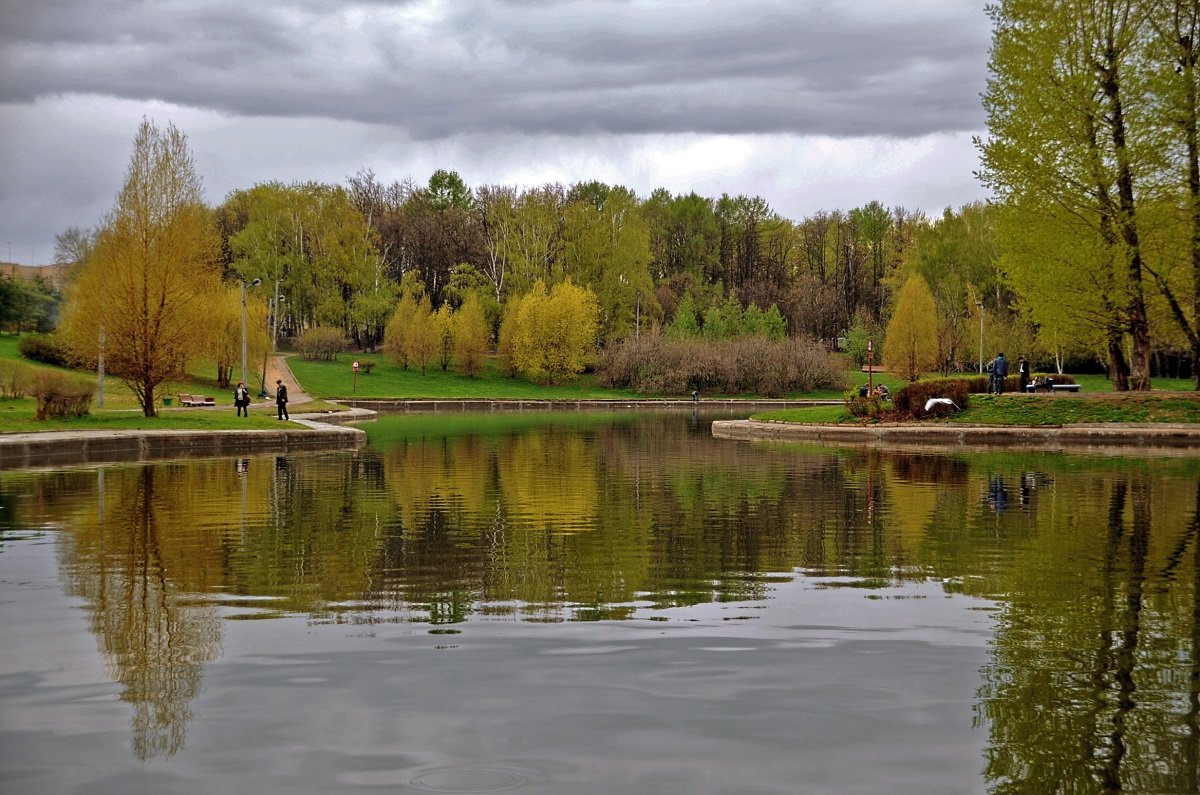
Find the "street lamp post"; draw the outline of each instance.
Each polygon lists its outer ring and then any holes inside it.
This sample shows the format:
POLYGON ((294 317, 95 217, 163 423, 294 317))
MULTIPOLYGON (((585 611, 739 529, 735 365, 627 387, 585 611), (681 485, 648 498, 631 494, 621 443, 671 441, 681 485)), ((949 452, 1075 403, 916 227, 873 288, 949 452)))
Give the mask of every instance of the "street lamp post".
POLYGON ((285 299, 278 294, 279 283, 276 279, 276 293, 274 298, 269 300, 269 312, 267 320, 267 330, 271 334, 272 342, 271 352, 264 352, 260 393, 260 397, 266 397, 268 394, 266 386, 266 376, 268 360, 272 353, 277 352, 277 336, 279 304, 285 299))
MULTIPOLYGON (((247 379, 247 341, 246 318, 246 295, 247 283, 243 277, 239 277, 241 284, 241 341, 242 345, 241 368, 241 383, 245 383, 247 379)), ((257 278, 250 282, 250 287, 254 287, 260 285, 262 280, 257 278)))
POLYGON ((873 385, 873 341, 868 339, 867 353, 868 361, 868 397, 874 396, 873 385))
POLYGON ((979 343, 979 352, 978 369, 979 375, 983 373, 984 339, 984 319, 983 306, 982 302, 975 302, 979 313, 980 324, 979 343))

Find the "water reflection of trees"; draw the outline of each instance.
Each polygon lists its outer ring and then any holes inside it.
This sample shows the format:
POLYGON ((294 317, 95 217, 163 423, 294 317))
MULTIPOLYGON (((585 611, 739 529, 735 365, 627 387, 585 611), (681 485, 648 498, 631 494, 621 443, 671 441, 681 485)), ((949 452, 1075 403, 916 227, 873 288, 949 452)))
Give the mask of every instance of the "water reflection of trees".
POLYGON ((1007 454, 954 456, 731 444, 660 422, 599 421, 578 429, 532 429, 510 434, 417 435, 355 454, 253 459, 247 467, 220 461, 109 468, 102 489, 95 472, 0 476, 0 494, 19 494, 13 503, 69 530, 62 563, 73 590, 87 600, 101 649, 135 709, 135 747, 143 757, 179 749, 205 664, 220 650, 217 614, 190 595, 215 592, 272 598, 279 609, 351 620, 409 620, 455 623, 477 613, 515 615, 531 620, 617 619, 678 605, 766 597, 772 578, 799 570, 812 577, 850 578, 870 587, 924 577, 1001 603, 993 649, 979 693, 979 719, 991 737, 985 773, 997 792, 1035 791, 1049 780, 1086 792, 1121 786, 1148 791, 1195 791, 1200 753, 1200 607, 1200 499, 1196 464, 1007 454))
POLYGON ((87 601, 91 625, 113 678, 123 686, 122 699, 133 705, 133 751, 141 759, 174 754, 183 747, 192 704, 200 689, 204 664, 218 656, 221 642, 219 624, 212 608, 180 598, 185 594, 203 590, 220 576, 219 544, 180 546, 173 537, 181 514, 165 507, 192 486, 175 482, 169 469, 146 467, 98 473, 94 511, 77 513, 63 553, 70 591, 87 601))
POLYGON ((1058 781, 1065 792, 1200 792, 1200 537, 1200 487, 1194 479, 1163 478, 1139 471, 1098 477, 1082 488, 1096 489, 1096 480, 1107 493, 1101 501, 1074 500, 1072 493, 1057 496, 1071 505, 1071 520, 1030 538, 1018 558, 992 585, 1007 594, 991 663, 985 669, 979 709, 992 737, 985 771, 996 792, 1028 792, 1058 781))
MULTIPOLYGON (((628 603, 641 600, 660 607, 707 601, 762 597, 767 586, 754 573, 791 570, 795 554, 788 493, 812 490, 814 477, 822 494, 837 494, 838 469, 833 458, 796 473, 791 463, 763 456, 748 462, 736 449, 714 443, 711 436, 685 435, 652 423, 635 425, 615 422, 581 432, 552 429, 503 436, 414 437, 384 451, 384 486, 394 505, 393 522, 386 527, 374 581, 376 602, 436 605, 438 616, 463 616, 465 607, 443 604, 448 597, 488 603, 519 603, 531 614, 559 614, 564 603, 573 606, 576 617, 612 617, 629 614, 628 603)), ((825 498, 808 516, 828 514, 832 502, 825 498)))

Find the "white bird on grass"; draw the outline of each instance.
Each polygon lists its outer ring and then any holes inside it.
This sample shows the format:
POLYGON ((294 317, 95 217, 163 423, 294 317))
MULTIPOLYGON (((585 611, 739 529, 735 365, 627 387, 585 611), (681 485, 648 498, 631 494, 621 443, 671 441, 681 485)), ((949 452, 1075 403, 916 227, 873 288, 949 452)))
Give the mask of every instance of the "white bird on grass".
POLYGON ((947 405, 952 407, 956 410, 961 410, 950 398, 929 398, 924 405, 924 411, 927 413, 931 411, 936 405, 947 405))

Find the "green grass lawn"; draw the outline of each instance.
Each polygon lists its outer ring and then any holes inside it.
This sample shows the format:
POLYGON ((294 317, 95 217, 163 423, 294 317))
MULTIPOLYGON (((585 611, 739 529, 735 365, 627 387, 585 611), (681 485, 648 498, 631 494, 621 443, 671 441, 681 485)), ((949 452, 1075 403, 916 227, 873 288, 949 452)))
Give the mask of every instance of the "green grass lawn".
POLYGON ((1145 422, 1162 423, 1200 423, 1200 395, 1193 397, 1159 396, 1152 393, 1112 393, 1090 396, 1079 394, 1053 395, 971 395, 968 410, 944 420, 953 423, 1036 426, 1081 423, 1145 422))
MULTIPOLYGON (((1077 423, 1195 423, 1200 422, 1200 396, 1158 395, 1153 393, 1129 393, 1041 395, 992 395, 972 394, 967 410, 937 422, 961 424, 1029 426, 1062 425, 1077 423)), ((752 418, 758 420, 803 423, 858 423, 843 406, 823 406, 782 409, 756 413, 752 418)))
POLYGON ((78 418, 68 418, 39 421, 34 419, 36 407, 32 399, 26 398, 17 400, 0 400, 0 433, 17 433, 77 430, 200 430, 275 429, 279 426, 274 405, 267 407, 250 407, 250 417, 238 417, 232 404, 209 408, 162 408, 156 417, 145 418, 139 409, 93 409, 91 414, 78 418))
MULTIPOLYGON (((146 418, 132 392, 120 380, 110 376, 105 379, 103 408, 93 402, 90 415, 80 418, 35 421, 36 403, 32 397, 0 400, 0 433, 16 433, 64 430, 207 429, 278 428, 274 405, 250 408, 250 418, 237 418, 232 402, 232 391, 217 387, 214 364, 201 362, 200 368, 207 368, 211 375, 198 368, 184 381, 161 385, 157 393, 158 417, 146 418), (216 408, 180 408, 178 402, 179 393, 200 394, 215 397, 216 408), (164 408, 163 398, 170 398, 174 407, 164 408)), ((18 350, 20 336, 0 334, 0 361, 17 361, 35 370, 52 370, 64 372, 96 382, 96 375, 30 361, 21 356, 18 350)), ((319 410, 330 406, 323 401, 289 406, 292 411, 319 410)))
POLYGON ((484 373, 475 378, 469 378, 451 370, 443 372, 440 367, 431 367, 423 375, 419 368, 403 369, 385 360, 381 355, 368 357, 376 364, 369 375, 360 371, 355 382, 352 366, 353 356, 345 353, 335 362, 306 361, 297 356, 288 357, 287 362, 294 376, 309 395, 322 398, 463 399, 532 399, 536 400, 615 399, 642 397, 629 390, 617 390, 598 386, 592 376, 585 374, 570 384, 551 386, 534 384, 523 378, 512 378, 500 372, 494 358, 489 359, 484 373))

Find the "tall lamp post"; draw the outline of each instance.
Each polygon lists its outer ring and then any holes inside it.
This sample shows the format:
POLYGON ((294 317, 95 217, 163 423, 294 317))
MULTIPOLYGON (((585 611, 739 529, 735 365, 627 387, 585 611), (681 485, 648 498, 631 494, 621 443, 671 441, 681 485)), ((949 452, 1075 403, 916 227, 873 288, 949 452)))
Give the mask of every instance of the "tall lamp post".
POLYGON ((868 365, 868 397, 874 396, 873 383, 873 341, 868 339, 867 351, 868 365))
POLYGON ((980 325, 979 342, 979 354, 978 369, 979 374, 983 374, 984 339, 984 320, 983 303, 977 300, 976 305, 979 312, 980 325))
MULTIPOLYGON (((241 383, 245 383, 247 379, 247 349, 246 308, 246 295, 247 283, 244 278, 239 276, 241 284, 241 341, 242 345, 241 368, 241 383)), ((261 284, 261 279, 255 278, 249 285, 251 288, 261 284)))
POLYGON ((279 284, 277 279, 275 298, 269 299, 269 312, 267 322, 267 330, 271 334, 272 344, 271 351, 264 353, 264 358, 261 382, 260 397, 266 397, 268 394, 266 386, 266 373, 269 356, 277 351, 277 338, 279 303, 285 299, 277 293, 279 284))

